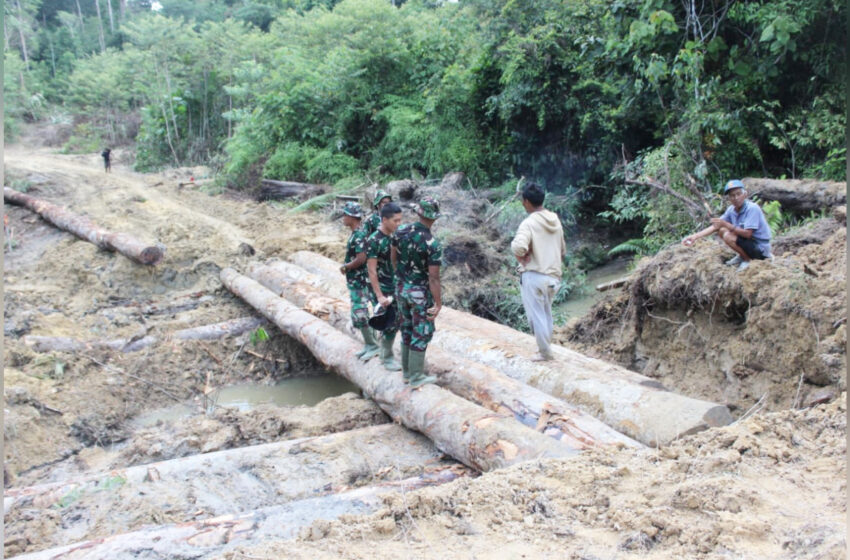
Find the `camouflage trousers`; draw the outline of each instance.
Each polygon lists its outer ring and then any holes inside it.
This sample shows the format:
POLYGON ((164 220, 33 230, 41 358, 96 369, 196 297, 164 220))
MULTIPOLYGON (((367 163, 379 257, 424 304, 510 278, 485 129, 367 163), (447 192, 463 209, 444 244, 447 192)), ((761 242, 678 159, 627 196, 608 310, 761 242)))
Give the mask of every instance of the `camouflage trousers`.
POLYGON ((375 298, 373 293, 371 287, 363 285, 359 286, 353 286, 349 285, 348 288, 351 303, 350 310, 351 319, 354 328, 359 329, 368 326, 368 320, 370 316, 369 303, 375 303, 375 298))
POLYGON ((399 314, 401 318, 400 325, 402 343, 414 351, 425 352, 435 330, 434 322, 427 319, 427 309, 433 306, 433 299, 429 289, 425 287, 415 286, 404 286, 398 293, 399 314))
POLYGON ((394 338, 399 331, 400 323, 399 300, 395 289, 391 289, 387 286, 382 285, 381 290, 385 296, 393 296, 393 302, 390 307, 395 311, 395 320, 391 325, 387 325, 382 332, 385 339, 394 338))

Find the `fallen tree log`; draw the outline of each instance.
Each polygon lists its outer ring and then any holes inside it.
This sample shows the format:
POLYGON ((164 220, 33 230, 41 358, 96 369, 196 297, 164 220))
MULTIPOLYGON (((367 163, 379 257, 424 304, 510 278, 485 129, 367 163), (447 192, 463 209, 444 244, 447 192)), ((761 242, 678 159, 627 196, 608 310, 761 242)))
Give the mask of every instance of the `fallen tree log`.
POLYGON ((89 475, 57 483, 7 490, 3 499, 7 529, 25 533, 30 524, 42 522, 28 512, 53 508, 60 518, 48 541, 38 544, 43 547, 64 544, 73 539, 105 536, 104 528, 110 532, 127 532, 150 523, 167 512, 169 519, 183 521, 253 510, 322 494, 348 490, 355 481, 360 485, 377 482, 386 478, 403 478, 421 472, 425 465, 440 466, 445 456, 425 437, 395 424, 385 424, 313 438, 304 438, 196 455, 89 475))
POLYGON ((781 205, 783 211, 792 211, 796 213, 807 213, 846 204, 846 182, 823 181, 812 179, 784 179, 744 178, 743 182, 750 195, 757 195, 759 199, 766 201, 778 201, 781 205))
POLYGON ((4 186, 4 201, 26 207, 57 227, 66 231, 105 250, 117 252, 140 264, 147 265, 156 265, 164 256, 164 247, 158 244, 154 245, 146 245, 129 234, 108 232, 93 223, 90 219, 73 213, 68 210, 48 202, 30 196, 4 186))
POLYGON ((259 201, 272 200, 277 200, 294 197, 303 198, 308 198, 319 195, 324 194, 328 191, 328 187, 323 185, 266 179, 261 179, 261 186, 258 197, 259 201))
POLYGON ((89 560, 113 560, 117 558, 142 558, 169 560, 175 558, 220 558, 225 552, 238 546, 257 544, 273 539, 286 540, 293 539, 318 520, 332 521, 344 515, 367 515, 385 507, 384 497, 395 492, 408 492, 422 488, 444 484, 468 475, 464 468, 448 467, 429 471, 419 476, 385 482, 352 490, 299 500, 288 503, 241 513, 233 513, 198 521, 176 524, 148 526, 133 532, 109 535, 105 537, 52 548, 15 557, 19 560, 52 560, 66 558, 85 558, 89 560))
POLYGON ((95 348, 105 348, 127 352, 135 352, 156 344, 163 340, 214 340, 229 336, 237 336, 266 324, 266 320, 256 317, 244 317, 218 323, 174 331, 163 338, 151 335, 136 339, 118 339, 106 341, 82 341, 68 337, 57 337, 30 335, 24 336, 24 343, 34 351, 40 353, 53 351, 64 352, 77 352, 95 348))
POLYGON ((323 321, 280 298, 257 282, 238 273, 231 268, 221 270, 220 277, 226 287, 273 322, 285 333, 304 344, 325 366, 336 371, 358 386, 390 416, 407 427, 425 434, 440 449, 464 464, 481 471, 487 471, 540 457, 568 457, 577 454, 569 446, 541 434, 509 418, 473 404, 435 385, 427 385, 414 390, 403 382, 400 372, 388 372, 375 360, 363 364, 355 355, 363 345, 323 321))
MULTIPOLYGON (((733 419, 727 407, 667 391, 659 382, 616 365, 592 358, 558 345, 551 346, 556 359, 548 362, 535 362, 530 359, 538 349, 534 337, 503 325, 444 306, 438 318, 432 345, 491 367, 509 376, 574 405, 631 438, 650 446, 664 445, 679 437, 713 427, 730 424, 733 419)), ((332 272, 333 261, 316 253, 301 251, 290 256, 310 272, 321 276, 325 282, 344 282, 338 271, 332 272)))
MULTIPOLYGON (((466 399, 496 412, 511 414, 518 421, 564 443, 577 451, 596 446, 612 445, 641 446, 637 442, 617 432, 603 423, 561 400, 506 376, 492 368, 450 354, 439 348, 431 347, 428 351, 428 372, 437 375, 441 386, 466 399)), ((248 275, 270 290, 344 332, 356 337, 355 330, 350 323, 350 302, 326 296, 317 288, 298 280, 306 277, 299 267, 284 262, 276 262, 274 267, 253 263, 249 266, 248 275)))
POLYGON ((598 291, 602 292, 621 287, 627 284, 631 279, 631 275, 620 278, 604 283, 596 285, 595 288, 598 291))

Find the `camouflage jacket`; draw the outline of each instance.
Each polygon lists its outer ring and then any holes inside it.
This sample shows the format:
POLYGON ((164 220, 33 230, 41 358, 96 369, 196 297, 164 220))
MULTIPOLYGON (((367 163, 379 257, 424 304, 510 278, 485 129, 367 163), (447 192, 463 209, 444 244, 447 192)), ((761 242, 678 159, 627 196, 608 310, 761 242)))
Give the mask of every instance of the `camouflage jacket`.
POLYGON ((419 221, 399 227, 394 236, 393 244, 397 249, 397 268, 396 273, 403 287, 416 286, 428 287, 429 278, 428 267, 433 265, 441 266, 442 248, 438 240, 432 236, 430 229, 419 221))
POLYGON ((366 253, 367 259, 377 259, 377 271, 378 279, 381 289, 385 296, 391 296, 395 289, 395 274, 391 259, 391 248, 394 235, 387 236, 379 229, 370 236, 367 241, 367 248, 366 253))
MULTIPOLYGON (((350 263, 356 258, 357 254, 366 252, 366 235, 362 228, 358 228, 352 232, 347 242, 344 263, 350 263)), ((362 266, 357 269, 346 271, 346 279, 349 287, 358 287, 369 286, 368 273, 365 261, 362 266)))
POLYGON ((369 217, 365 219, 361 225, 361 229, 363 229, 365 233, 367 239, 375 232, 378 230, 381 224, 381 219, 379 211, 374 211, 369 217))

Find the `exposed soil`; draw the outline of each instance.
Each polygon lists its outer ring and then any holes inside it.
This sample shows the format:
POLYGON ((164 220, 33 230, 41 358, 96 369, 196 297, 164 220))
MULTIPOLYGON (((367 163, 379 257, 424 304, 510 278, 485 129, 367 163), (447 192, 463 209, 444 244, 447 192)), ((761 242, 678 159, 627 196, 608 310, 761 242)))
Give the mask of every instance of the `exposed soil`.
MULTIPOLYGON (((776 261, 755 264, 741 275, 724 266, 722 250, 708 241, 693 250, 675 247, 638 266, 630 287, 603 300, 589 315, 559 331, 562 343, 650 375, 677 392, 729 404, 741 422, 684 438, 663 449, 593 451, 571 460, 534 462, 429 489, 389 494, 378 513, 316 522, 295 541, 252 542, 206 558, 398 558, 843 558, 845 549, 846 229, 841 216, 812 224, 776 242, 776 261)), ((168 332, 254 314, 219 284, 219 269, 306 249, 341 258, 346 233, 340 224, 316 213, 291 215, 277 205, 256 202, 230 192, 214 196, 179 182, 208 175, 204 168, 178 169, 156 174, 134 174, 117 157, 111 175, 103 172, 99 155, 57 155, 44 148, 6 147, 7 184, 28 187, 28 192, 90 216, 97 224, 167 246, 165 262, 149 269, 61 232, 21 207, 5 206, 9 221, 5 248, 4 467, 7 484, 18 488, 160 461, 383 424, 389 420, 372 402, 352 393, 326 400, 314 407, 262 407, 246 412, 220 408, 206 413, 209 389, 242 382, 271 384, 290 376, 325 374, 305 348, 269 327, 270 340, 253 344, 250 333, 218 341, 172 341, 168 332), (26 334, 103 340, 155 334, 165 340, 137 353, 92 349, 75 353, 36 353, 23 342, 26 334), (178 403, 195 408, 191 416, 141 428, 134 421, 142 414, 178 403)), ((505 265, 495 235, 478 227, 495 208, 482 199, 444 191, 443 213, 456 219, 436 223, 447 240, 445 287, 459 301, 470 298, 469 286, 452 286, 455 279, 480 279, 505 265)), ((55 527, 67 525, 67 511, 15 506, 6 514, 6 556, 52 547, 55 527)), ((78 540, 108 535, 116 531, 106 518, 78 540)), ((176 514, 147 523, 190 521, 176 514)), ((85 503, 96 509, 96 494, 85 503)), ((369 472, 357 484, 370 484, 369 472)))

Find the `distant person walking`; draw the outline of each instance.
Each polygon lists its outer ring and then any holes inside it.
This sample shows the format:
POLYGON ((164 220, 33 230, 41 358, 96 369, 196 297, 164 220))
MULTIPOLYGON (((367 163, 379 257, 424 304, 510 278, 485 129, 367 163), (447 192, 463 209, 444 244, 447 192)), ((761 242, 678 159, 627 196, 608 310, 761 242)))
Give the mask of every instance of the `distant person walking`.
POLYGON ((758 205, 747 199, 748 194, 742 181, 735 179, 728 182, 724 188, 724 193, 731 204, 720 218, 710 218, 711 225, 704 229, 683 239, 681 244, 691 247, 696 240, 716 232, 727 246, 737 254, 728 260, 724 264, 737 267, 738 271, 746 270, 753 259, 760 260, 772 258, 770 242, 772 233, 762 210, 758 205))
POLYGON ((102 151, 101 155, 104 161, 104 168, 107 173, 111 171, 111 148, 107 148, 102 151))
POLYGON ((559 287, 562 274, 562 264, 566 251, 563 229, 557 214, 543 208, 545 193, 536 183, 529 182, 522 188, 522 204, 528 215, 520 225, 511 244, 511 249, 519 263, 522 302, 530 325, 537 342, 539 353, 532 359, 536 361, 552 360, 553 356, 550 348, 553 332, 552 302, 559 287))

